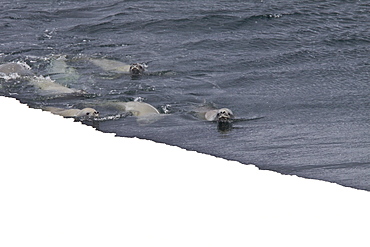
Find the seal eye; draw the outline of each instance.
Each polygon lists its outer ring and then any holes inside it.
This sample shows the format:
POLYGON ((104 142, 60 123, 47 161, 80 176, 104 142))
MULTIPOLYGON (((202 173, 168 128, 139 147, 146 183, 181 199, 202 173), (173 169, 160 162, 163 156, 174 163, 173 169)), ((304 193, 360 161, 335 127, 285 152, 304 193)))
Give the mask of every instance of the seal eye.
POLYGON ((86 115, 89 115, 91 113, 87 112, 86 115))

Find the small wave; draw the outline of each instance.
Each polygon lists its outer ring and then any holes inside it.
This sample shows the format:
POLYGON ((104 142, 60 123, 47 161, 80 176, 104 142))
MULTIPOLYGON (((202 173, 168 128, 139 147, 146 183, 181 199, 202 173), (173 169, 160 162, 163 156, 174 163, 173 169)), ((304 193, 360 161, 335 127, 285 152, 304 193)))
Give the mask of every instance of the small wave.
POLYGON ((19 62, 17 62, 9 63, 1 65, 0 66, 0 78, 5 80, 6 81, 18 79, 22 77, 23 76, 33 74, 30 72, 31 68, 26 62, 17 61, 19 62))
POLYGON ((98 117, 90 120, 98 122, 100 122, 116 120, 123 118, 127 118, 125 117, 130 116, 133 114, 127 113, 122 113, 120 114, 111 115, 100 117, 98 117))

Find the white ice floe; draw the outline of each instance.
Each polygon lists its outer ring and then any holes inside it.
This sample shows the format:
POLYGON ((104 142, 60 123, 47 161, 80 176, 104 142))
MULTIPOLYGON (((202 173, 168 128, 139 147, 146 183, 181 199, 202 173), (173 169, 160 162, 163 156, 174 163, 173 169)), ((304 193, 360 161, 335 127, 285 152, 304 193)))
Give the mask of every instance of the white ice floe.
POLYGON ((163 247, 194 246, 285 246, 369 246, 368 227, 370 220, 370 193, 340 186, 332 183, 283 175, 268 171, 262 171, 251 165, 246 165, 150 141, 133 138, 116 137, 112 134, 102 133, 80 123, 36 109, 31 109, 14 99, 0 97, 1 120, 0 125, 1 148, 0 179, 0 246, 75 247, 114 246, 141 247, 158 246, 163 247))

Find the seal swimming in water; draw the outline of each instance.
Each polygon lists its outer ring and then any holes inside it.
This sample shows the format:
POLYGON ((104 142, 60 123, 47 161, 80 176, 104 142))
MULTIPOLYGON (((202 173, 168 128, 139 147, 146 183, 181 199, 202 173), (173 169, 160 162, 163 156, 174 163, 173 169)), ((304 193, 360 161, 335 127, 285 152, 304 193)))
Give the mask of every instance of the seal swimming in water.
POLYGON ((32 72, 30 67, 25 63, 19 63, 21 62, 15 63, 8 63, 0 65, 0 73, 6 81, 7 80, 19 78, 22 78, 29 82, 29 84, 35 87, 38 92, 42 95, 61 94, 81 94, 85 93, 81 90, 66 87, 56 82, 49 77, 37 76, 32 72))
POLYGON ((232 111, 230 109, 226 108, 220 108, 222 109, 217 109, 208 111, 205 113, 205 117, 207 121, 217 121, 217 126, 218 130, 224 132, 224 131, 228 131, 232 129, 232 119, 234 119, 234 115, 232 111))
POLYGON ((44 107, 43 109, 44 111, 48 111, 54 114, 59 115, 65 117, 71 117, 81 119, 91 119, 99 117, 99 112, 96 110, 92 108, 74 109, 68 109, 53 107, 44 107))
POLYGON ((217 127, 219 131, 227 131, 232 129, 232 122, 235 117, 233 113, 229 108, 210 109, 214 107, 208 106, 204 106, 199 108, 195 111, 197 117, 204 120, 208 121, 217 122, 217 127))
POLYGON ((29 78, 29 83, 35 87, 39 92, 42 95, 50 95, 55 94, 53 95, 76 94, 81 94, 81 95, 85 93, 84 91, 73 88, 69 88, 57 83, 49 77, 39 76, 34 76, 29 78))
POLYGON ((103 69, 103 70, 115 73, 121 73, 135 75, 139 75, 143 74, 147 66, 147 65, 140 63, 135 63, 130 65, 128 64, 123 63, 119 61, 107 59, 104 58, 100 59, 90 58, 89 61, 91 62, 95 65, 103 69))

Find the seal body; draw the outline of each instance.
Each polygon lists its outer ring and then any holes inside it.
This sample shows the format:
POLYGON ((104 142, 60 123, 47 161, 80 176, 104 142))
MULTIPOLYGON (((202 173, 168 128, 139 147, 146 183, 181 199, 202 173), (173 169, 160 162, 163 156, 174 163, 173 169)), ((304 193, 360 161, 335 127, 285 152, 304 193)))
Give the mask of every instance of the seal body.
POLYGON ((39 93, 43 95, 62 94, 82 94, 85 93, 81 90, 76 89, 72 88, 69 88, 58 83, 53 80, 49 77, 38 76, 34 76, 29 78, 29 83, 35 87, 39 92, 39 93))
POLYGON ((143 102, 133 101, 129 101, 131 102, 107 102, 103 104, 103 105, 114 108, 121 112, 128 113, 128 114, 136 117, 136 120, 139 125, 145 125, 153 123, 157 121, 167 114, 160 114, 158 110, 153 106, 147 103, 143 102))
POLYGON ((142 117, 152 115, 158 115, 160 114, 158 110, 153 106, 149 104, 144 102, 131 101, 129 102, 118 102, 114 103, 116 108, 121 111, 128 112, 126 113, 130 113, 134 116, 138 117, 142 117))

